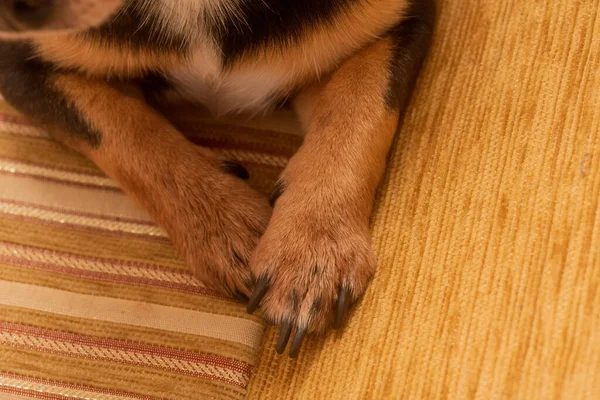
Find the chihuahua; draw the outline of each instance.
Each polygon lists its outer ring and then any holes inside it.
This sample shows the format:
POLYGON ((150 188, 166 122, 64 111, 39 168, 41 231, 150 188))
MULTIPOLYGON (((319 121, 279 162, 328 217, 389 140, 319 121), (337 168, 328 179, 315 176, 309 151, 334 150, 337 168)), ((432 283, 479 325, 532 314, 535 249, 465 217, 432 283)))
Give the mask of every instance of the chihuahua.
POLYGON ((0 4, 0 91, 7 101, 62 143, 86 155, 146 209, 165 230, 190 267, 205 284, 227 295, 247 298, 249 313, 260 307, 265 317, 281 328, 276 350, 282 354, 290 341, 289 357, 296 357, 306 335, 340 327, 350 305, 361 296, 377 268, 370 242, 369 219, 377 187, 385 168, 386 157, 431 39, 435 17, 435 0, 4 0, 0 4), (192 145, 158 110, 156 101, 201 103, 217 114, 264 113, 286 104, 292 106, 305 132, 303 144, 283 171, 269 201, 248 186, 244 168, 220 158, 207 149, 192 145))

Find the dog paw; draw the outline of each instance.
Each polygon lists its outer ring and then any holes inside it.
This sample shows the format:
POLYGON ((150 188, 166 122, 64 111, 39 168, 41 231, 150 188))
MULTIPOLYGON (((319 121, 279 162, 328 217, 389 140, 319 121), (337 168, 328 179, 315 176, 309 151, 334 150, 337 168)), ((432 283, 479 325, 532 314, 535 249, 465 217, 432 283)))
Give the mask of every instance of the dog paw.
POLYGON ((297 356, 305 336, 311 333, 322 333, 330 326, 341 328, 349 306, 359 298, 366 288, 375 271, 376 263, 371 249, 368 218, 360 219, 353 216, 343 204, 333 204, 299 192, 294 193, 293 189, 278 185, 275 191, 277 203, 269 225, 251 260, 251 267, 256 280, 256 286, 248 304, 248 311, 252 313, 260 306, 265 317, 280 327, 280 336, 276 349, 279 354, 283 353, 294 332, 289 355, 293 358, 297 356))
POLYGON ((251 277, 249 261, 268 223, 271 213, 271 209, 266 198, 250 187, 243 179, 248 177, 243 167, 232 163, 223 163, 218 171, 212 171, 210 175, 202 178, 203 185, 195 185, 192 181, 173 202, 168 220, 164 223, 174 244, 195 274, 208 288, 226 296, 246 301, 251 293, 253 283, 251 277))

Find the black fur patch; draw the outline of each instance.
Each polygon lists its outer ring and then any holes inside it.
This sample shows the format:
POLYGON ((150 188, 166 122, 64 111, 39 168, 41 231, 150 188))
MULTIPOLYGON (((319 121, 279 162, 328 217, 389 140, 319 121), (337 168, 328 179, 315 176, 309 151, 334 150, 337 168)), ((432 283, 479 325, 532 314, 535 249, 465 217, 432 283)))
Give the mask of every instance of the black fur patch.
POLYGON ((246 168, 242 166, 242 165, 235 162, 229 161, 222 161, 221 165, 224 171, 228 173, 236 176, 241 179, 246 180, 248 180, 250 176, 246 168))
POLYGON ((161 30, 158 16, 143 4, 148 0, 128 0, 113 18, 98 27, 85 31, 82 35, 87 39, 111 46, 131 48, 135 50, 180 51, 186 51, 190 45, 181 33, 161 30))
POLYGON ((422 62, 430 45, 436 13, 435 0, 414 0, 406 14, 407 18, 388 33, 394 42, 394 52, 390 66, 391 78, 386 96, 386 104, 389 109, 403 109, 407 103, 422 62))
POLYGON ((279 198, 283 193, 285 189, 285 183, 281 180, 279 180, 275 185, 272 192, 269 202, 272 208, 275 204, 279 198))
POLYGON ((50 127, 60 129, 83 140, 93 147, 99 147, 101 143, 101 132, 95 129, 85 122, 79 113, 62 94, 55 89, 49 81, 53 70, 51 66, 35 59, 32 47, 28 42, 8 42, 0 42, 0 91, 9 103, 32 120, 44 127, 50 127))
POLYGON ((144 97, 149 104, 155 108, 159 108, 163 103, 163 95, 172 88, 171 84, 169 82, 162 74, 156 73, 150 73, 143 78, 136 81, 143 92, 144 97))
POLYGON ((217 39, 223 54, 224 65, 229 65, 243 54, 254 51, 267 44, 286 43, 293 42, 307 28, 325 21, 330 21, 335 14, 342 13, 343 9, 358 0, 241 0, 238 7, 229 14, 226 19, 229 23, 225 27, 216 25, 210 27, 210 31, 217 39))

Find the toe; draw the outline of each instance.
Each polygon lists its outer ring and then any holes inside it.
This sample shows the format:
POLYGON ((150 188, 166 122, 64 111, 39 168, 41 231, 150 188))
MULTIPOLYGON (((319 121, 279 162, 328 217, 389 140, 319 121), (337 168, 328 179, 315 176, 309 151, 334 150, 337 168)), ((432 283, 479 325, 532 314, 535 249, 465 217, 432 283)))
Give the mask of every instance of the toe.
POLYGON ((284 352, 290 337, 292 329, 292 325, 289 321, 285 321, 281 326, 279 339, 277 344, 276 346, 276 350, 278 354, 283 354, 283 351, 284 352))
POLYGON ((340 291, 338 299, 336 312, 333 327, 336 329, 340 329, 342 326, 346 316, 350 301, 349 290, 347 287, 343 287, 340 291))
POLYGON ((262 275, 259 279, 253 292, 248 302, 247 307, 247 312, 251 314, 255 312, 259 305, 261 301, 267 292, 269 288, 269 279, 267 275, 262 275))
POLYGON ((305 327, 298 327, 290 349, 289 356, 291 358, 297 358, 299 354, 302 344, 307 332, 307 328, 305 327))

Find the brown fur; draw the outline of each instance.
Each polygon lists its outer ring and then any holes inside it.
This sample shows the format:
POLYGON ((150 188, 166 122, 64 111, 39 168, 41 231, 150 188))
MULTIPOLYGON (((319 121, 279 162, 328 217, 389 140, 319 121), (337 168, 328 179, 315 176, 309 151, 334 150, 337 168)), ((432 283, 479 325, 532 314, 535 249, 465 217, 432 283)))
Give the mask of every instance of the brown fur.
POLYGON ((363 0, 354 3, 352 7, 333 21, 324 22, 320 25, 306 30, 298 44, 287 45, 284 51, 278 46, 266 46, 256 54, 249 55, 240 60, 232 67, 233 71, 243 69, 261 69, 267 67, 271 71, 278 73, 286 73, 290 76, 288 88, 291 92, 325 76, 343 60, 372 41, 374 37, 390 28, 399 22, 407 5, 406 0, 380 0, 367 2, 363 0), (337 52, 332 51, 331 46, 334 42, 337 52))
MULTIPOLYGON (((30 46, 40 63, 17 62, 22 54, 29 54, 28 46, 4 46, 4 52, 13 56, 15 63, 0 60, 0 67, 28 83, 29 91, 40 90, 46 95, 34 96, 58 102, 65 116, 60 124, 53 121, 54 103, 29 104, 12 80, 0 80, 0 88, 8 92, 7 98, 54 133, 56 138, 86 154, 147 209, 168 234, 198 276, 210 286, 231 295, 251 295, 251 274, 258 278, 264 315, 276 324, 283 324, 282 338, 291 325, 301 332, 322 332, 331 325, 341 293, 348 291, 351 302, 361 297, 377 267, 370 243, 369 219, 375 192, 384 170, 386 156, 431 36, 434 8, 431 0, 354 0, 333 17, 304 24, 294 39, 270 42, 237 57, 233 63, 223 66, 219 80, 239 73, 258 80, 253 88, 261 89, 261 74, 278 79, 277 95, 294 97, 293 103, 307 134, 303 145, 285 169, 275 190, 273 215, 266 201, 239 179, 226 173, 218 158, 208 150, 194 147, 162 116, 145 103, 138 91, 109 84, 110 78, 139 78, 150 72, 166 73, 190 61, 196 48, 164 48, 95 41, 84 35, 36 37, 30 46), (76 133, 85 128, 87 137, 76 133), (268 286, 261 289, 260 281, 268 282, 268 286)), ((177 20, 159 19, 159 29, 183 29, 190 26, 181 11, 177 20)), ((152 10, 160 13, 161 5, 173 7, 179 2, 154 3, 152 10)), ((186 41, 195 32, 187 32, 186 41)))
POLYGON ((286 188, 277 201, 272 220, 252 259, 251 265, 255 276, 268 275, 272 281, 271 288, 263 301, 262 310, 277 324, 288 320, 301 327, 309 327, 309 331, 322 332, 330 325, 340 289, 347 286, 355 300, 362 294, 375 270, 375 260, 370 247, 369 216, 375 191, 384 168, 384 161, 398 123, 398 112, 387 110, 384 100, 389 72, 386 66, 391 53, 389 41, 381 40, 350 58, 319 88, 313 88, 299 97, 296 103, 298 114, 309 123, 304 144, 280 177, 286 188))
POLYGON ((184 58, 186 54, 181 54, 174 51, 162 52, 144 49, 136 50, 125 47, 118 48, 104 45, 91 41, 80 35, 71 35, 63 37, 50 36, 39 38, 34 41, 36 51, 39 57, 61 68, 76 70, 92 78, 137 78, 150 71, 157 71, 166 70, 176 65, 184 58))
POLYGON ((87 122, 102 132, 102 145, 95 149, 86 143, 63 137, 65 142, 88 156, 113 178, 154 217, 159 224, 166 229, 175 244, 199 277, 208 285, 230 295, 249 295, 251 290, 250 273, 246 265, 269 219, 270 209, 265 199, 239 179, 222 171, 217 158, 210 151, 193 146, 163 117, 150 108, 137 96, 129 96, 102 81, 89 79, 73 74, 57 76, 55 86, 72 101, 87 122))

